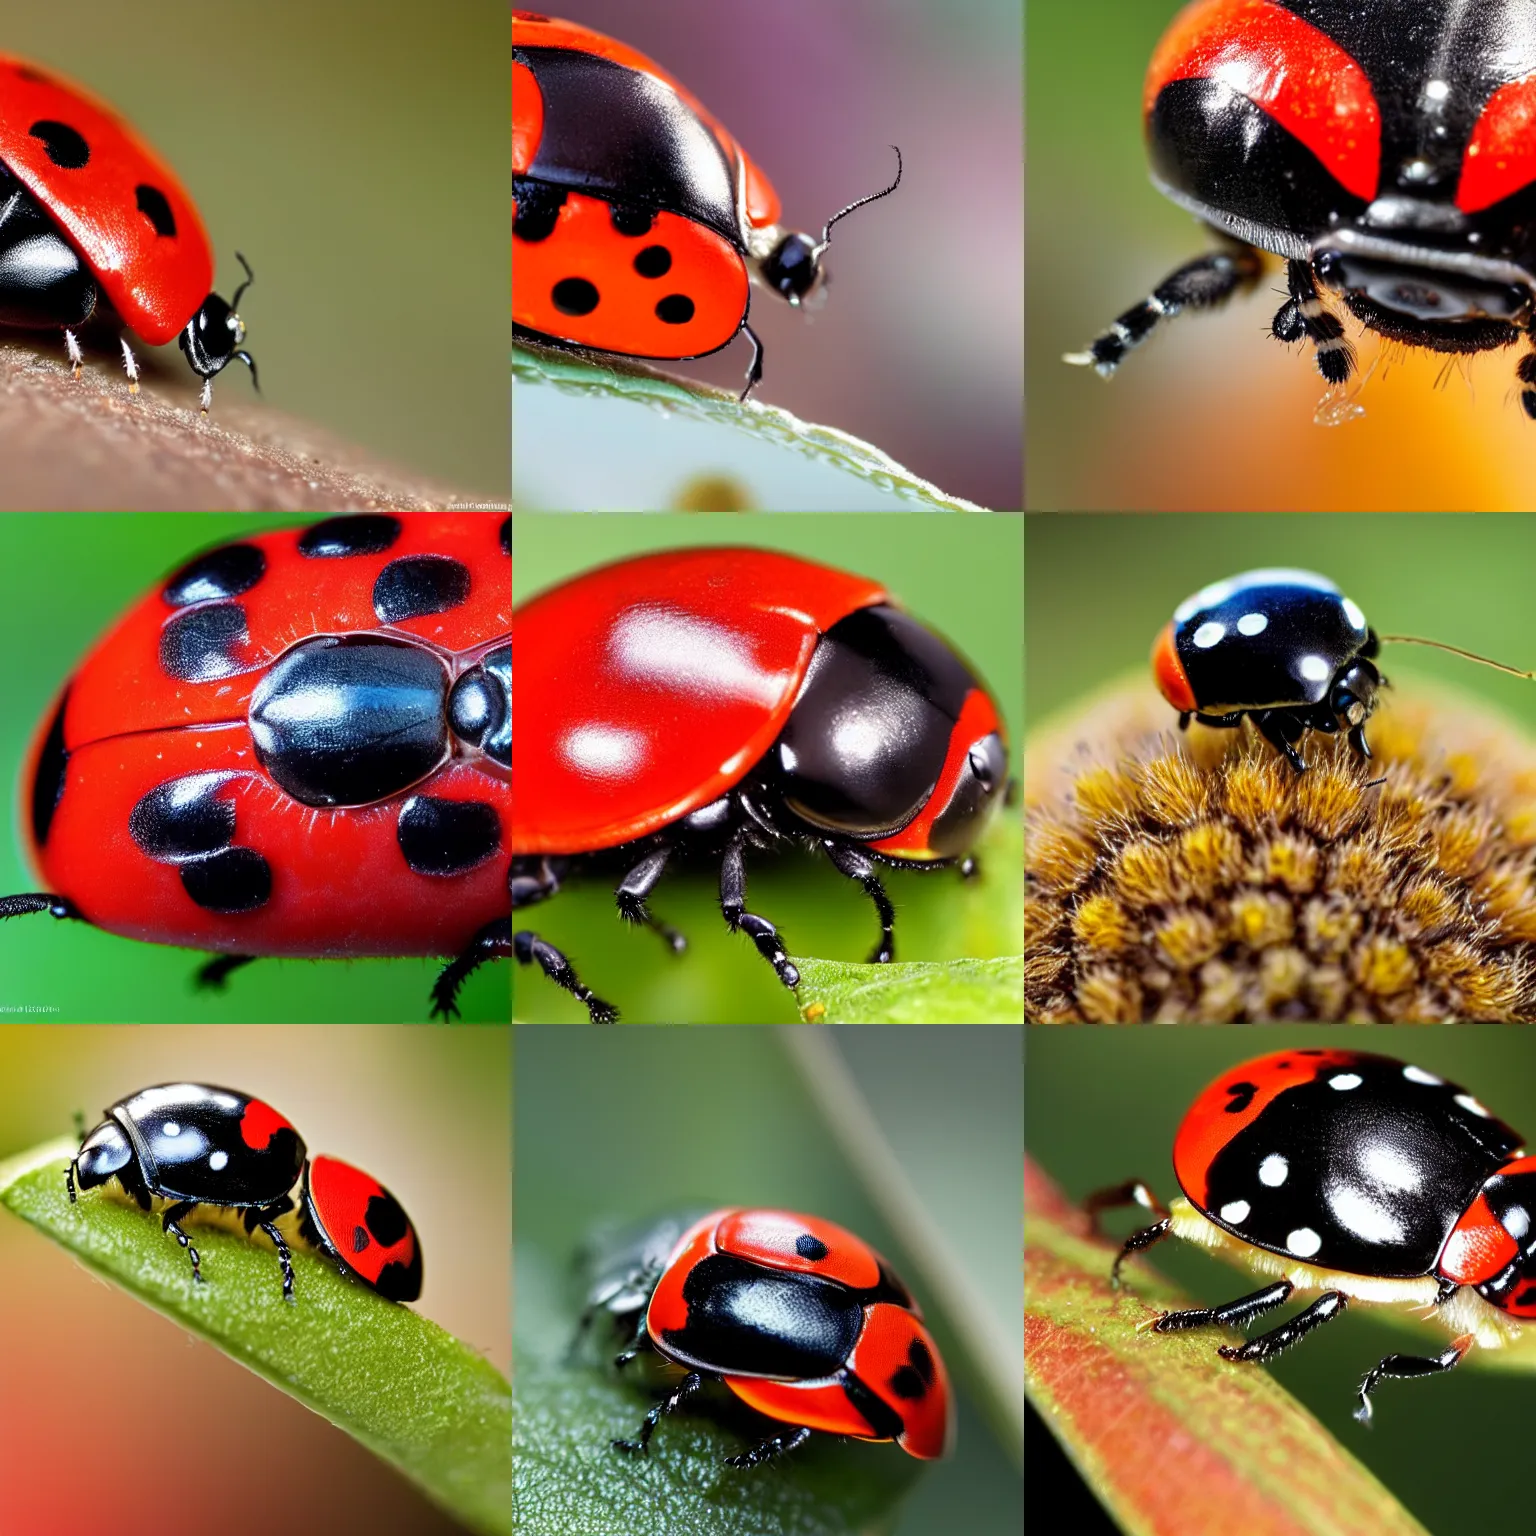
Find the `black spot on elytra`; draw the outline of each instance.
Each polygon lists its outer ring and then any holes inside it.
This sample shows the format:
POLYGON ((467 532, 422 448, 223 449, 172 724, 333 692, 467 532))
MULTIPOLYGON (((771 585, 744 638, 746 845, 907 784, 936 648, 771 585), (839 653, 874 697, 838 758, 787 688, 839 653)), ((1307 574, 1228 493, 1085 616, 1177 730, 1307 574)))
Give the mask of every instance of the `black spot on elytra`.
POLYGON ((359 1254, 366 1250, 371 1241, 368 1232, 361 1226, 355 1226, 352 1241, 352 1253, 359 1254))
POLYGON ((170 619, 162 629, 159 651, 161 665, 169 676, 187 682, 202 682, 236 675, 246 666, 239 653, 249 642, 246 611, 239 603, 227 602, 190 609, 170 619))
POLYGON ((467 601, 471 588, 470 570, 459 561, 443 556, 422 555, 402 557, 390 563, 380 573, 373 588, 373 607, 382 623, 395 623, 449 610, 467 601))
POLYGON ((545 183, 513 178, 513 201, 516 206, 513 233, 515 238, 530 243, 538 243, 548 238, 554 232, 560 211, 566 201, 566 189, 553 187, 545 183))
POLYGON ((566 278, 555 284, 551 292, 551 302, 561 313, 578 317, 592 313, 601 301, 598 289, 588 280, 581 278, 566 278))
POLYGON ((19 64, 14 67, 14 72, 17 78, 34 84, 51 85, 57 84, 54 78, 34 66, 23 64, 19 64))
POLYGON ((446 800, 425 795, 412 795, 404 804, 397 822, 397 839, 408 866, 419 875, 450 876, 469 870, 496 852, 500 845, 500 822, 493 807, 479 802, 446 800))
POLYGON ((67 691, 59 703, 49 727, 34 773, 31 788, 31 821, 33 836, 39 847, 45 846, 53 816, 64 792, 68 759, 64 734, 64 719, 68 696, 67 691))
POLYGON ((639 238, 649 233, 654 223, 654 213, 650 210, 629 205, 610 205, 610 218, 614 230, 622 236, 630 238, 639 238))
POLYGON ((669 325, 678 325, 685 324, 692 320, 695 314, 695 302, 685 295, 674 294, 666 297, 655 306, 655 313, 662 322, 669 325))
POLYGON ((140 184, 135 188, 137 208, 146 217, 159 237, 174 238, 177 233, 175 219, 168 200, 162 191, 150 184, 140 184))
POLYGON ((935 1379, 935 1368, 932 1355, 921 1339, 914 1339, 909 1346, 907 1363, 898 1368, 891 1377, 890 1384, 895 1395, 904 1400, 916 1401, 924 1397, 935 1379))
POLYGON ((798 1256, 809 1259, 814 1262, 819 1262, 827 1257, 829 1251, 826 1244, 812 1234, 806 1233, 800 1235, 796 1240, 795 1249, 798 1256))
POLYGON ((376 1241, 385 1247, 392 1247, 404 1238, 410 1227, 403 1208, 388 1191, 381 1190, 370 1197, 364 1217, 367 1226, 376 1241))
POLYGON ((184 607, 204 602, 233 598, 253 588, 266 572, 266 559, 260 548, 252 544, 236 543, 213 550, 195 559, 179 570, 169 579, 163 591, 164 600, 173 607, 184 607))
POLYGON ((660 278, 670 271, 673 263, 670 251, 661 246, 649 246, 638 253, 633 262, 634 269, 640 276, 650 279, 660 278))
POLYGON ((510 513, 501 523, 499 531, 499 540, 502 553, 510 557, 511 553, 511 518, 510 513))
POLYGON ((1258 1091, 1257 1085, 1247 1082, 1228 1085, 1229 1102, 1225 1107, 1225 1112, 1235 1114, 1243 1113, 1249 1108, 1258 1091))
POLYGON ((362 515, 327 519, 306 530, 298 541, 299 552, 307 558, 339 558, 384 552, 396 543, 402 531, 402 524, 397 517, 386 515, 362 515))
POLYGON ((41 142, 50 160, 59 167, 69 169, 81 169, 89 163, 91 151, 88 143, 76 129, 56 120, 42 119, 33 123, 27 132, 41 142))
POLYGON ((266 860, 253 849, 233 847, 180 864, 181 879, 189 897, 198 905, 207 910, 224 913, 237 913, 255 910, 269 901, 272 889, 272 871, 266 860))
POLYGON ((179 862, 211 853, 230 846, 236 830, 236 811, 232 802, 218 798, 218 790, 231 776, 218 771, 186 775, 161 784, 137 801, 128 819, 129 833, 140 849, 151 857, 165 862, 179 862))

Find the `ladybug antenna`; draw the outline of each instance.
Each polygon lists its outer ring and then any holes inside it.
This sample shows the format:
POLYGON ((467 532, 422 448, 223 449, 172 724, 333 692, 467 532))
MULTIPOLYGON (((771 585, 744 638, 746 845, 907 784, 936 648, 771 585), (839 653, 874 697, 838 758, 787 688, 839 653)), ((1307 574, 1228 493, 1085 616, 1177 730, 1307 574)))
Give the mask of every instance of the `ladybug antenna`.
POLYGON ((1385 635, 1380 637, 1382 643, 1409 643, 1439 649, 1508 674, 1536 682, 1536 672, 1522 670, 1470 651, 1441 642, 1407 635, 1385 635))
POLYGON ((245 279, 236 289, 230 303, 231 310, 237 310, 242 296, 254 280, 254 274, 249 264, 241 253, 237 251, 236 256, 245 272, 245 279))
POLYGON ((897 157, 898 167, 895 179, 887 188, 853 202, 832 217, 824 227, 822 236, 815 253, 818 259, 830 243, 830 233, 833 225, 852 212, 866 205, 889 195, 895 191, 900 184, 902 177, 903 163, 899 146, 891 146, 897 157))

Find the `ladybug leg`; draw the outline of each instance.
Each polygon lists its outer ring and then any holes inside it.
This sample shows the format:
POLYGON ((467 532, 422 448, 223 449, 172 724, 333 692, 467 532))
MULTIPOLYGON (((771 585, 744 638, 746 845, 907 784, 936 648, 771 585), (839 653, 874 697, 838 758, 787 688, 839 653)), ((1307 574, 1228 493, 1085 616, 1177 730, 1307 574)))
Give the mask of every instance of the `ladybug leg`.
POLYGON ((431 1017, 449 1019, 457 1015, 456 996, 464 981, 482 965, 494 959, 512 957, 511 921, 510 916, 493 919, 476 932, 463 953, 444 966, 433 986, 431 1017))
POLYGON ((1372 1418, 1372 1405, 1369 1396, 1381 1379, 1407 1379, 1445 1372, 1458 1364, 1474 1342, 1473 1335, 1459 1336, 1448 1350, 1436 1357, 1423 1357, 1394 1354, 1384 1358, 1368 1372, 1359 1389, 1359 1405, 1354 1414, 1357 1420, 1368 1425, 1372 1418))
POLYGON ((652 851, 625 875, 615 891, 615 898, 620 914, 626 921, 646 926, 661 937, 673 953, 680 954, 687 948, 687 939, 678 930, 654 917, 647 908, 645 899, 657 884, 665 869, 672 850, 666 845, 652 851))
POLYGON ((797 1427, 787 1432, 764 1440, 742 1455, 724 1458, 726 1465, 741 1468, 750 1468, 770 1459, 789 1453, 797 1448, 810 1438, 811 1430, 805 1427, 797 1427))
POLYGON ((1307 727, 1290 712, 1283 710, 1259 710, 1252 713, 1255 726, 1270 744, 1283 755, 1298 774, 1306 772, 1307 764, 1297 751, 1295 745, 1305 734, 1307 727))
POLYGON ((530 931, 523 930, 512 935, 512 955, 523 965, 536 962, 549 980, 569 992, 588 1007, 591 1023, 608 1024, 617 1021, 618 1012, 613 1006, 595 995, 581 981, 565 956, 557 949, 530 931))
POLYGON ((258 957, 251 955, 232 955, 225 954, 215 956, 198 969, 194 977, 194 987, 200 990, 205 989, 220 991, 225 989, 228 976, 238 969, 255 961, 258 957))
POLYGON ((87 921, 68 898, 44 893, 24 893, 7 897, 0 898, 0 919, 46 911, 55 918, 87 921))
POLYGON ((178 1223, 184 1217, 194 1209, 197 1201, 182 1201, 170 1207, 162 1214, 162 1229, 173 1236, 188 1254, 192 1267, 194 1284, 203 1283, 198 1252, 178 1223))
POLYGON ((270 1220, 258 1221, 259 1228, 270 1238, 276 1248, 283 1276, 283 1300, 291 1304, 295 1302, 294 1287, 294 1276, 289 1247, 276 1226, 270 1220))
POLYGON ((1327 306, 1318 288, 1314 271, 1310 261, 1290 260, 1287 265, 1289 297, 1277 313, 1272 326, 1274 336, 1283 342, 1312 341, 1317 369, 1328 384, 1337 386, 1346 382, 1355 370, 1355 352, 1345 335, 1342 321, 1327 306))
POLYGON ((740 402, 745 402, 752 390, 761 379, 763 372, 762 366, 763 348, 760 340, 744 318, 741 329, 753 346, 753 357, 744 387, 738 398, 740 402))
MULTIPOLYGON (((1536 420, 1536 352, 1531 352, 1521 358, 1517 366, 1517 377, 1521 387, 1520 399, 1522 407, 1529 418, 1536 420)), ((1532 345, 1536 345, 1535 337, 1532 345)))
MULTIPOLYGON (((1309 1333, 1342 1314, 1346 1307, 1346 1297, 1338 1291, 1327 1291, 1299 1314, 1272 1330, 1237 1346, 1222 1346, 1217 1352, 1224 1358, 1238 1362, 1262 1363, 1269 1360, 1298 1342, 1309 1333)), ((1260 1302, 1267 1292, 1260 1292, 1230 1305, 1237 1307, 1249 1305, 1253 1308, 1249 1315, 1256 1315, 1268 1307, 1260 1302)), ((1280 1288, 1276 1286, 1268 1289, 1272 1292, 1280 1288)), ((1278 1300, 1268 1305, 1279 1305, 1278 1300)))
POLYGON ((721 866, 720 883, 720 906, 727 925, 733 932, 739 930, 751 937, 762 956, 768 961, 783 984, 792 989, 798 985, 800 977, 797 969, 789 960, 777 930, 771 922, 747 910, 743 839, 737 837, 728 846, 721 866))
POLYGON ((1221 306, 1241 289, 1252 286, 1262 271, 1262 258, 1252 246, 1230 240, 1220 247, 1178 268, 1160 283, 1151 295, 1123 313, 1082 352, 1064 354, 1067 364, 1093 367, 1103 378, 1111 377, 1128 353, 1146 340, 1159 322, 1174 317, 1185 309, 1203 310, 1221 306))
POLYGON ((1134 1180, 1093 1192, 1084 1200, 1083 1207, 1095 1235, 1104 1236, 1099 1219, 1101 1212, 1135 1204, 1159 1216, 1158 1222, 1133 1234, 1125 1241, 1112 1266, 1111 1281, 1116 1288, 1121 1284, 1120 1271, 1123 1262, 1134 1253, 1152 1246, 1168 1235, 1172 1221, 1167 1210, 1145 1182, 1134 1180))
POLYGON ((83 354, 78 341, 72 329, 65 328, 64 335, 67 355, 70 361, 72 375, 77 381, 80 377, 83 365, 83 354))
POLYGON ((1166 1333, 1216 1325, 1241 1325, 1283 1304, 1288 1300, 1295 1288, 1289 1281, 1281 1281, 1216 1308, 1190 1309, 1166 1313, 1152 1325, 1153 1331, 1166 1333))
POLYGON ((616 1439, 611 1442, 614 1447, 630 1453, 645 1453, 656 1426, 662 1416, 676 1410, 688 1396, 700 1389, 703 1384, 703 1376, 696 1371, 689 1373, 669 1396, 650 1410, 646 1416, 636 1441, 616 1439))
POLYGON ((830 861, 840 874, 860 884, 876 908, 882 931, 880 940, 869 956, 869 963, 888 963, 894 959, 894 909, 870 859, 857 850, 826 839, 823 846, 830 861))

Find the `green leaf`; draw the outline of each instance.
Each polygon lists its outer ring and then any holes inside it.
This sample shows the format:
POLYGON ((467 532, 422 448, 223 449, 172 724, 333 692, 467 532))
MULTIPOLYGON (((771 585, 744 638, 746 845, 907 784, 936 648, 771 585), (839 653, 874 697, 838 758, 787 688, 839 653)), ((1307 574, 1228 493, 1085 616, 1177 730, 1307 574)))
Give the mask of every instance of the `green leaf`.
POLYGON ((772 510, 981 512, 987 509, 941 491, 866 442, 834 428, 807 423, 782 409, 672 377, 626 359, 601 359, 518 341, 513 344, 514 503, 525 510, 772 510), (583 448, 593 443, 605 445, 600 455, 583 448))
POLYGON ((332 1265, 308 1253, 294 1251, 296 1303, 283 1302, 277 1261, 269 1243, 201 1225, 195 1231, 206 1283, 194 1288, 189 1260, 155 1216, 93 1190, 70 1205, 63 1172, 78 1143, 63 1137, 0 1164, 0 1202, 66 1248, 84 1264, 211 1343, 336 1425, 401 1471, 470 1529, 493 1536, 511 1532, 511 1393, 501 1374, 471 1348, 416 1313, 342 1277, 332 1265))
POLYGON ((802 1015, 808 1022, 844 1024, 1023 1023, 1023 957, 990 960, 862 965, 820 960, 798 961, 802 979, 798 994, 802 1015))
POLYGON ((1135 1289, 1113 1290, 1106 1279, 1115 1247, 1091 1237, 1085 1219, 1032 1164, 1026 1163, 1025 1346, 1027 1394, 1090 1486, 1127 1532, 1145 1536, 1172 1528, 1198 1536, 1239 1531, 1256 1536, 1426 1536, 1424 1529, 1378 1481, 1264 1370, 1224 1361, 1214 1352, 1209 1332, 1150 1336, 1141 1330, 1162 1311, 1193 1305, 1175 1288, 1137 1264, 1135 1289))

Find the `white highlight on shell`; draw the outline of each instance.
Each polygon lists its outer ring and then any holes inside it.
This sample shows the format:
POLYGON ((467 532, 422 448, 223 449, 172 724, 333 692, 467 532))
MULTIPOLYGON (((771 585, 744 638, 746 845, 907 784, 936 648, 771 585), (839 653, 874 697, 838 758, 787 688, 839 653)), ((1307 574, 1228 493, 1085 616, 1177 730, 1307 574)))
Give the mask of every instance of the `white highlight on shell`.
POLYGON ((1197 628, 1192 638, 1194 645, 1198 648, 1207 649, 1216 645, 1226 635, 1226 625, 1215 621, 1207 621, 1197 628))
POLYGON ((1250 1204, 1245 1201, 1239 1200, 1225 1204, 1219 1208, 1219 1214, 1224 1221, 1231 1225, 1238 1225, 1247 1219, 1251 1210, 1250 1204))
POLYGON ((162 1129, 162 1134, 169 1138, 174 1138, 180 1135, 182 1129, 177 1122, 171 1121, 163 1122, 162 1129))
POLYGON ((1430 79, 1425 83, 1423 93, 1425 99, 1431 101, 1438 102, 1446 100, 1450 95, 1450 84, 1442 79, 1430 79))
POLYGON ((1289 1172, 1287 1158, 1277 1153, 1272 1153, 1264 1158, 1259 1167, 1258 1176, 1261 1183, 1270 1188, 1277 1188, 1284 1184, 1289 1172))
POLYGON ((1237 623, 1237 629, 1242 635, 1251 637, 1262 633, 1268 626, 1268 617, 1262 613, 1252 612, 1242 616, 1237 623))
POLYGON ((1377 1143, 1366 1147, 1360 1158, 1360 1167, 1377 1186, 1397 1192, 1416 1192, 1423 1185, 1423 1171, 1420 1166, 1389 1145, 1377 1143))
POLYGON ((214 1171, 222 1171, 229 1161, 227 1152, 221 1149, 211 1153, 208 1160, 209 1166, 214 1171))
POLYGON ((1526 1208, 1520 1205, 1511 1205, 1500 1218, 1501 1224, 1511 1237, 1518 1241, 1523 1240, 1530 1230, 1531 1218, 1526 1208))
POLYGON ((1416 1066, 1406 1065, 1403 1070, 1403 1075, 1407 1080, 1421 1085, 1436 1086, 1442 1085, 1444 1080, 1416 1066))
POLYGON ((1287 1235, 1286 1242, 1287 1251, 1300 1258, 1311 1258, 1321 1249, 1321 1239, 1318 1233, 1311 1228, 1303 1227, 1294 1230, 1287 1235))
POLYGON ((1359 1074, 1345 1072, 1335 1074, 1328 1079, 1329 1086, 1338 1091, 1348 1091, 1360 1086, 1363 1080, 1359 1074))
POLYGON ((1373 1193, 1350 1183, 1329 1186, 1324 1193, 1325 1205, 1340 1227, 1353 1235, 1369 1242, 1388 1244, 1400 1243, 1405 1235, 1401 1220, 1373 1193))
POLYGON ((1491 1118, 1490 1112, 1471 1094, 1463 1093, 1455 1096, 1455 1103, 1472 1113, 1483 1118, 1491 1118))
POLYGON ((587 724, 573 727, 558 742, 557 750, 566 763, 578 774, 598 778, 622 778, 633 774, 644 759, 647 743, 643 733, 614 726, 587 724))
POLYGON ((1304 680, 1313 682, 1324 681, 1331 677, 1332 670, 1326 660, 1320 656, 1308 654, 1299 658, 1296 669, 1299 676, 1304 680))
POLYGON ((1343 609, 1353 628, 1363 633, 1368 627, 1363 612, 1353 600, 1345 597, 1342 602, 1343 609))

